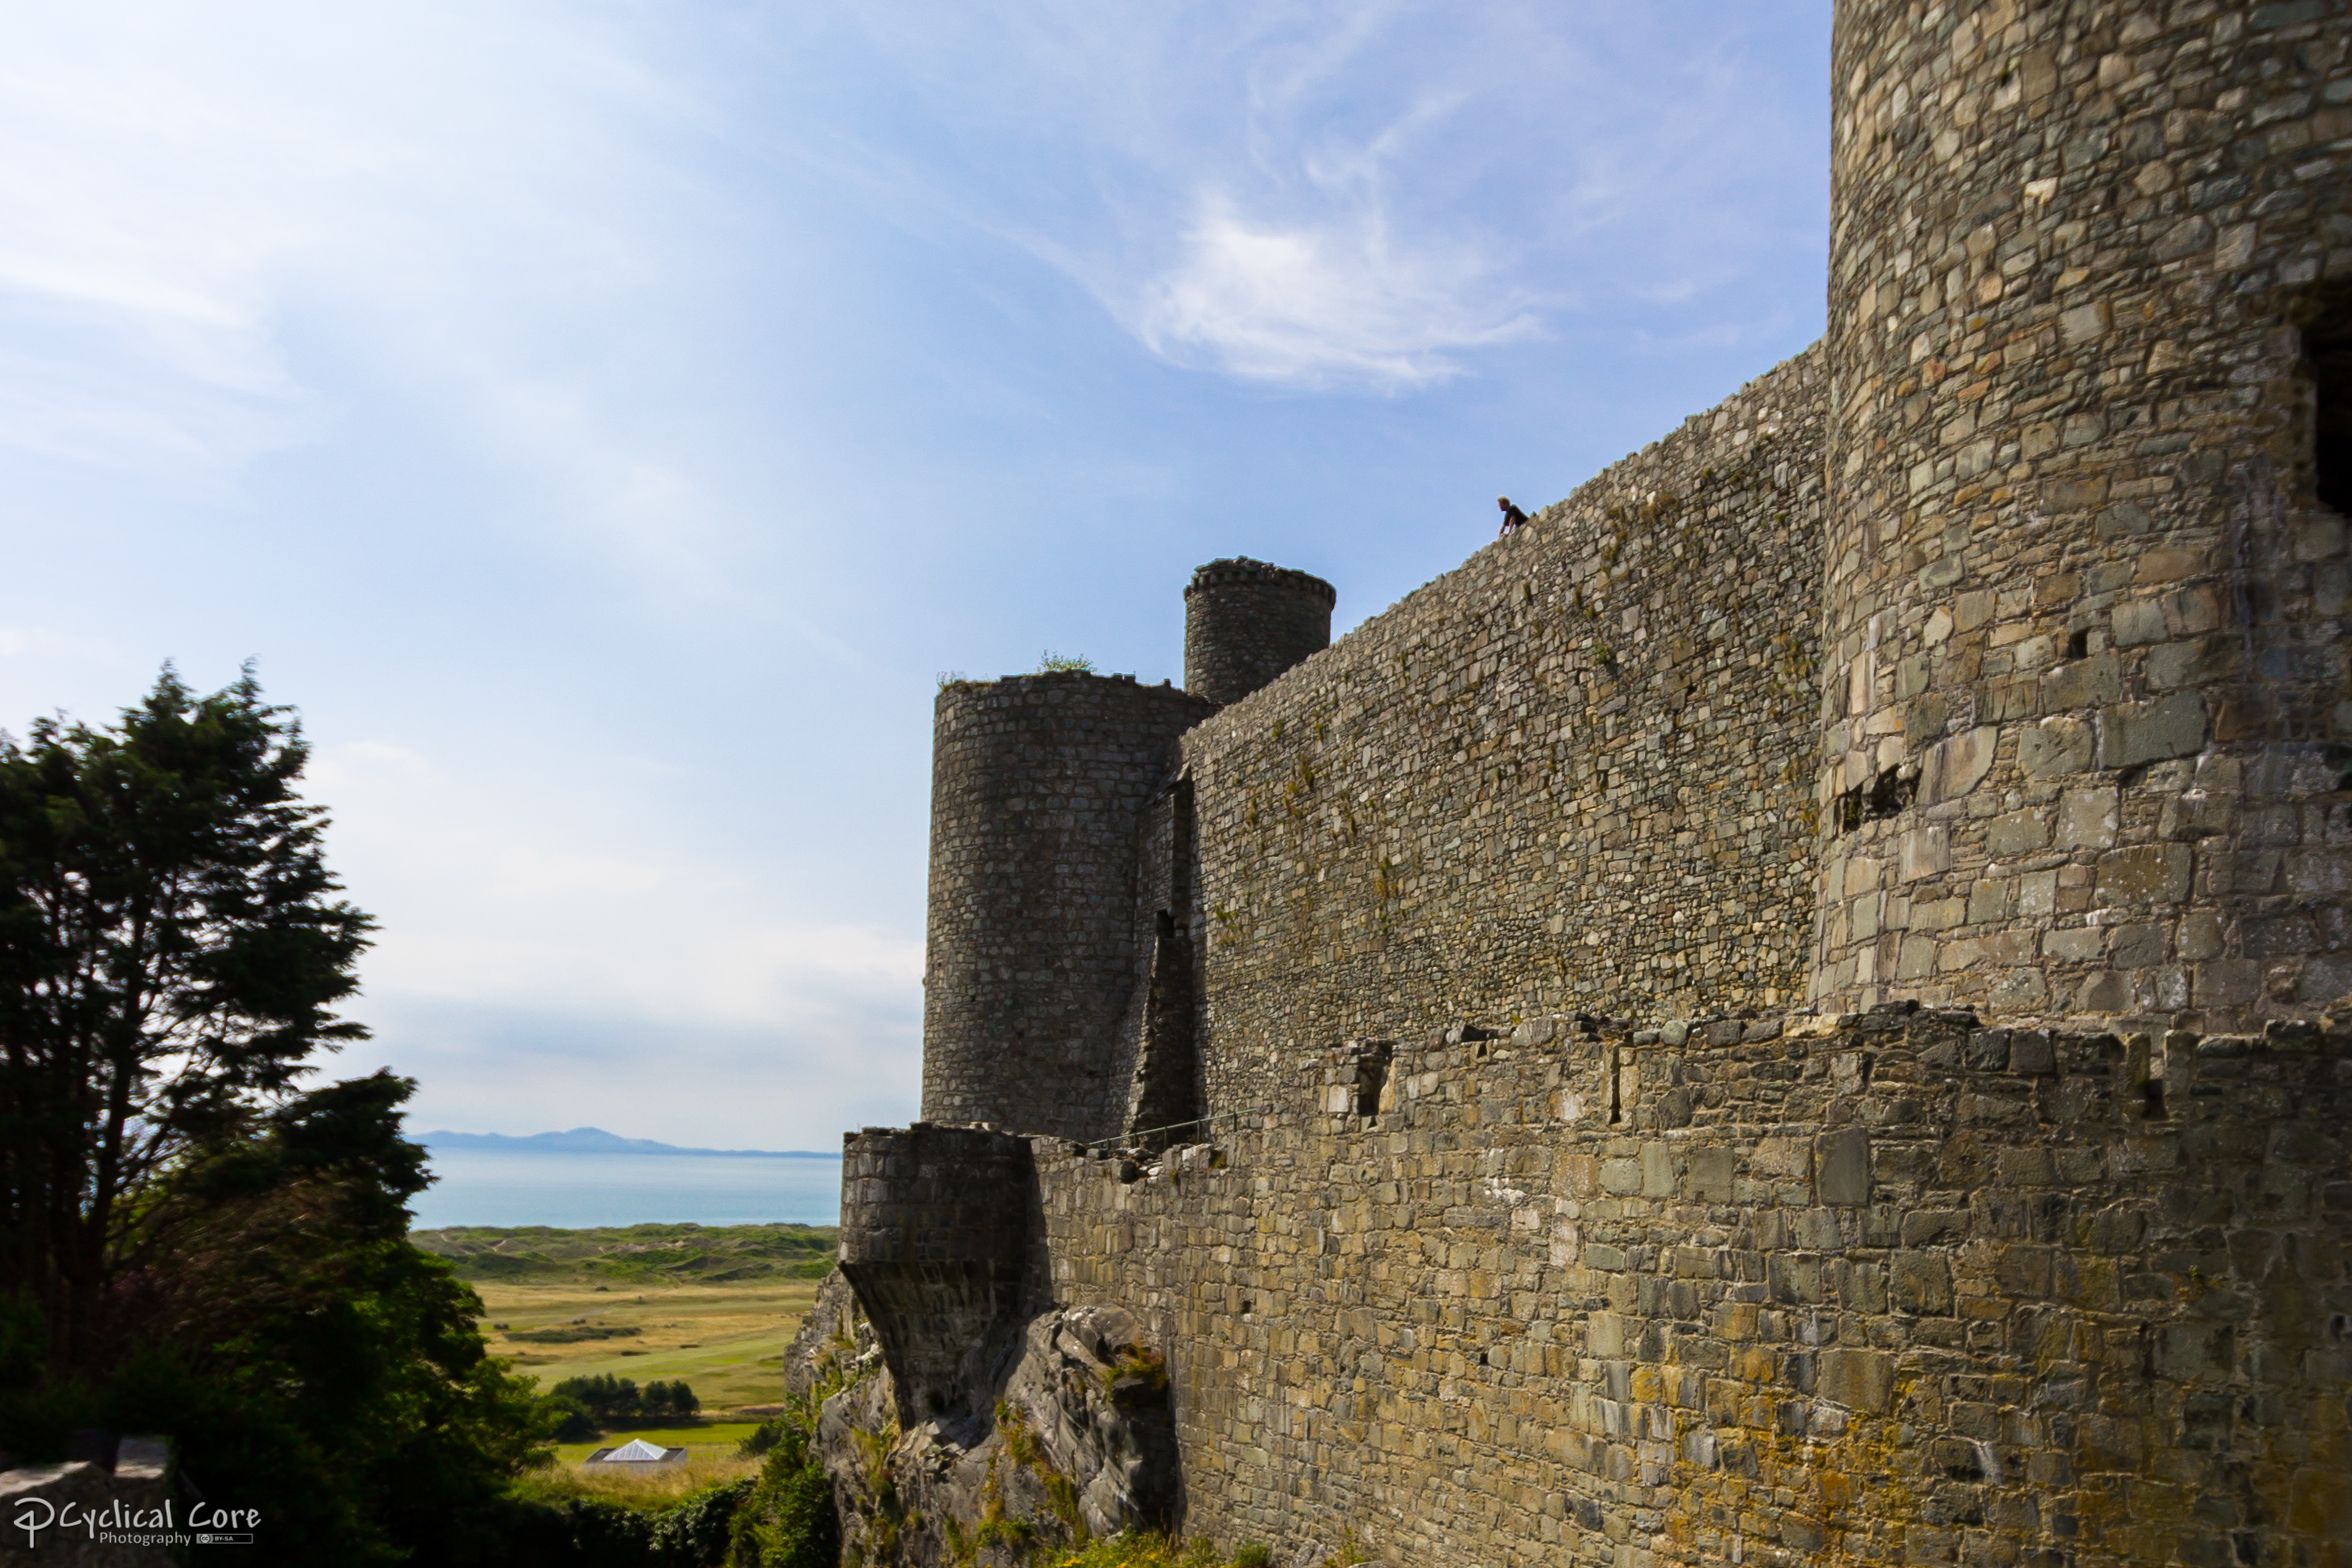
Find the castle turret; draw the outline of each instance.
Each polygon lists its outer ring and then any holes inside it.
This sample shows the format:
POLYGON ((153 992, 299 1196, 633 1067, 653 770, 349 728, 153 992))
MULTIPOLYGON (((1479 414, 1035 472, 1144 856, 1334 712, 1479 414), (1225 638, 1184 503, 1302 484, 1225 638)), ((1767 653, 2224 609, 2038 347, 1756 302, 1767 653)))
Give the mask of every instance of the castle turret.
POLYGON ((921 1114, 928 1122, 987 1122, 1012 1131, 1087 1139, 1110 1135, 1125 1124, 1129 1090, 1118 1027, 1142 964, 1137 936, 1138 846, 1146 806, 1166 773, 1175 739, 1214 710, 1193 695, 1123 677, 1053 673, 948 685, 937 698, 921 1114))
POLYGON ((1197 569, 1186 590, 1185 689, 1221 706, 1244 698, 1310 655, 1328 647, 1336 590, 1328 583, 1308 574, 1244 558, 1214 561, 1197 569))
POLYGON ((2352 109, 2332 106, 2346 17, 2343 4, 2078 6, 1993 0, 1923 15, 1906 0, 1843 0, 1836 10, 1829 346, 1832 374, 1816 994, 1840 1005, 1895 998, 1987 1005, 2010 1016, 2133 1015, 2211 1029, 2315 1010, 2352 987, 2352 934, 2341 914, 2352 868, 2338 831, 2352 716, 2338 626, 2347 588, 2344 517, 2334 508, 2346 401, 2352 191, 2340 153, 2352 109))
POLYGON ((898 1419, 905 1429, 943 1415, 988 1408, 992 1363, 1022 1303, 1028 1247, 1028 1196, 1034 1181, 1028 1143, 1009 1134, 919 1124, 907 1130, 872 1128, 845 1136, 839 1263, 873 1324, 894 1377, 898 1419))

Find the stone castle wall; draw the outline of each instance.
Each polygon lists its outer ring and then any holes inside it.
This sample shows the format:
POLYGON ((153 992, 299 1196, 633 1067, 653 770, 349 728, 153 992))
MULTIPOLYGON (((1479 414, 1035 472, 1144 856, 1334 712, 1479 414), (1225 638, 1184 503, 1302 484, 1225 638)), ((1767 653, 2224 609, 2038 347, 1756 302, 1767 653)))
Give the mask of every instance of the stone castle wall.
MULTIPOLYGON (((1187 615, 1206 697, 1077 676, 961 685, 940 699, 924 1114, 1042 1136, 971 1145, 1000 1196, 984 1262, 911 1255, 875 1276, 965 1291, 935 1314, 901 1290, 908 1377, 966 1414, 905 1436, 905 1468, 972 1464, 1021 1322, 1068 1309, 1132 1311, 1166 1358, 1188 1530, 1304 1563, 1348 1537, 1385 1563, 2179 1564, 2186 1568, 2352 1565, 2352 1176, 2343 1131, 2352 1073, 2352 690, 2342 648, 2352 482, 2352 0, 1839 0, 1827 337, 1320 652, 1301 597, 1249 607, 1282 573, 1233 562, 1187 615)), ((926 1129, 865 1136, 853 1252, 883 1259, 899 1208, 956 1202, 958 1149, 926 1129)))
POLYGON ((1135 924, 1139 836, 1175 738, 1213 710, 1208 702, 1168 687, 1073 672, 949 683, 936 703, 924 1034, 923 1117, 937 1122, 985 1122, 1087 1139, 1117 1131, 1128 1109, 1129 1081, 1116 1045, 1138 961, 1135 924))
POLYGON ((1845 0, 1833 47, 1832 250, 1827 354, 1837 415, 1831 443, 1818 994, 1832 1007, 1895 994, 2031 1016, 2130 1015, 2239 1028, 2263 1016, 2305 1015, 2352 987, 2345 774, 2352 716, 2339 626, 2348 583, 2343 514, 2316 501, 2315 363, 2341 339, 2352 264, 2352 11, 2345 2, 1916 5, 1907 0, 1845 0))
POLYGON ((1265 1541, 1278 1562, 1351 1538, 1374 1562, 1633 1567, 1675 1563, 2336 1564, 2352 1539, 2352 1267, 2347 1126, 2352 1032, 2277 1025, 2268 1037, 2084 1036, 1978 1028, 1964 1016, 1889 1014, 1712 1025, 1630 1035, 1544 1018, 1492 1037, 1460 1028, 1397 1047, 1362 1116, 1368 1053, 1354 1046, 1291 1058, 1265 1117, 1151 1166, 1036 1140, 1044 1267, 1056 1302, 1123 1306, 1150 1323, 1172 1373, 1188 1531, 1224 1544, 1265 1541))
POLYGON ((1810 747, 1815 705, 1824 400, 1819 353, 1807 353, 1596 478, 1566 500, 1183 737, 1181 761, 1197 828, 1194 921, 1206 1109, 1213 1115, 1251 1108, 1303 1051, 1347 1036, 1391 1036, 1433 1016, 1507 1016, 1573 1007, 1642 1011, 1790 1005, 1803 991, 1812 884, 1810 747))

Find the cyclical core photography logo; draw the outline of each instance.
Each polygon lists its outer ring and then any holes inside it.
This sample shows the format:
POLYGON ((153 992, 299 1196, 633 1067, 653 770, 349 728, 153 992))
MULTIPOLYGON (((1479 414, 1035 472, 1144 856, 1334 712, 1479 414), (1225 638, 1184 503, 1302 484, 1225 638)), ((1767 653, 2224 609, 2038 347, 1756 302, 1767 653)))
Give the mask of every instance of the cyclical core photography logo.
POLYGON ((21 1537, 26 1552, 37 1552, 45 1540, 79 1534, 94 1542, 121 1546, 251 1545, 261 1515, 258 1509, 223 1509, 200 1501, 189 1509, 184 1523, 178 1519, 175 1501, 167 1500, 153 1507, 135 1507, 117 1500, 92 1509, 74 1500, 32 1496, 15 1500, 9 1523, 12 1533, 21 1537))

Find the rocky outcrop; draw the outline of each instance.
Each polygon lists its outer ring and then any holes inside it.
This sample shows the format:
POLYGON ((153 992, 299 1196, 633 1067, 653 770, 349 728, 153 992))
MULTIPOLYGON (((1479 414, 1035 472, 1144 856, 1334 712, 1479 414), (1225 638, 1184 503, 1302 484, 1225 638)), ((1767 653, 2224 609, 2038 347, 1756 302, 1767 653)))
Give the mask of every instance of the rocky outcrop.
POLYGON ((835 1484, 847 1552, 866 1561, 911 1565, 1009 1564, 1037 1542, 1074 1541, 1141 1528, 1171 1528, 1181 1512, 1177 1456, 1163 1358, 1134 1315, 1114 1306, 1047 1310, 1030 1319, 1017 1338, 1018 1350, 991 1408, 950 1414, 902 1430, 897 1392, 886 1369, 826 1400, 819 1424, 819 1453, 835 1484))
POLYGON ((787 1394, 794 1400, 804 1399, 829 1382, 880 1366, 881 1352, 871 1323, 867 1321, 845 1276, 837 1269, 825 1278, 784 1355, 784 1382, 787 1394))

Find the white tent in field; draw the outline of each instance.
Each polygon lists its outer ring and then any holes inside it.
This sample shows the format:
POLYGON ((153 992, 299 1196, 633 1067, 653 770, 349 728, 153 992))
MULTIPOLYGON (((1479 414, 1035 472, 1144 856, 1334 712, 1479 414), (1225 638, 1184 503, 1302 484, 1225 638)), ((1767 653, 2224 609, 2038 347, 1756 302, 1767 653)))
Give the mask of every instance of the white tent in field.
POLYGON ((616 1447, 604 1447, 594 1450, 583 1461, 583 1465, 662 1465, 678 1463, 687 1457, 687 1449, 682 1447, 665 1447, 648 1443, 642 1439, 635 1439, 616 1447))

